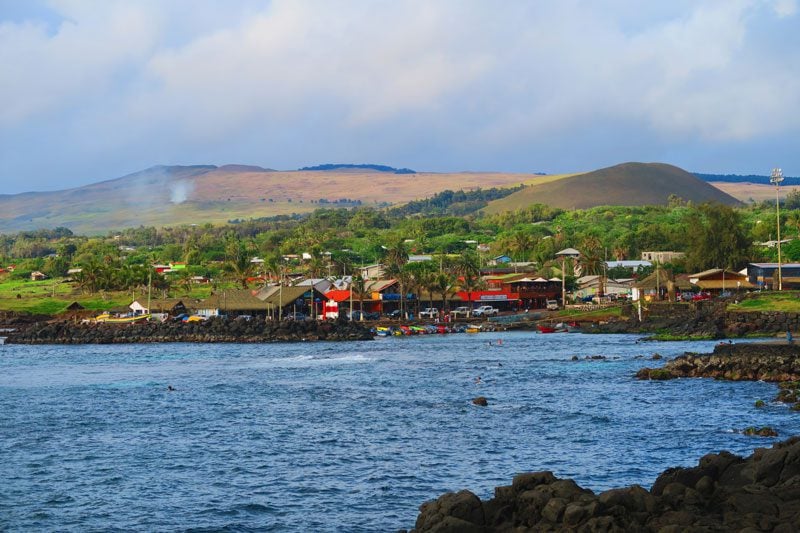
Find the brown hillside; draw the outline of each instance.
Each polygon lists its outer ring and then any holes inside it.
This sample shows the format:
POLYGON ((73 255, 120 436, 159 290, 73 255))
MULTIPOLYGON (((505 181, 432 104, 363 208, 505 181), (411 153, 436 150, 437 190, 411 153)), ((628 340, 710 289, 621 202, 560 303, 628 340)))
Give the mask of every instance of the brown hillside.
POLYGON ((679 168, 671 165, 659 163, 626 163, 586 173, 538 183, 534 180, 530 181, 530 186, 504 198, 491 202, 484 212, 494 213, 521 208, 537 203, 568 209, 584 209, 604 205, 638 206, 643 205, 665 205, 672 194, 695 203, 716 202, 731 205, 741 204, 738 200, 679 168))
POLYGON ((122 177, 69 190, 11 195, 0 195, 0 233, 63 226, 80 233, 103 234, 110 230, 142 225, 165 226, 189 223, 223 223, 232 219, 243 219, 308 212, 320 207, 336 207, 335 200, 345 198, 362 201, 363 205, 396 204, 431 196, 446 189, 451 190, 515 186, 534 178, 535 174, 523 174, 486 172, 398 174, 360 169, 342 169, 334 171, 274 171, 251 166, 231 165, 220 167, 206 166, 159 166, 122 177), (322 198, 332 203, 323 204, 317 203, 322 198))

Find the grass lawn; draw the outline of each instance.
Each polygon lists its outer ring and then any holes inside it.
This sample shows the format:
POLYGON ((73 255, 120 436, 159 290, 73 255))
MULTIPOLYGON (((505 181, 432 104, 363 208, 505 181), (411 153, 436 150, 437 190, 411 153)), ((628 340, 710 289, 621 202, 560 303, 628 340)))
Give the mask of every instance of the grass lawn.
POLYGON ((576 309, 569 309, 560 311, 557 316, 561 318, 566 318, 591 321, 606 320, 612 318, 619 318, 621 315, 621 307, 610 307, 608 308, 591 311, 583 311, 576 309))
MULTIPOLYGON (((147 294, 140 291, 104 291, 92 294, 83 293, 74 284, 63 279, 36 281, 11 279, 7 278, 0 278, 0 310, 53 315, 63 312, 72 302, 78 302, 88 310, 103 311, 111 308, 128 306, 134 299, 147 299, 147 294)), ((195 285, 187 296, 182 288, 177 287, 168 296, 191 299, 203 299, 210 296, 212 285, 195 285)), ((154 291, 152 295, 153 299, 161 298, 164 294, 154 291)))
POLYGON ((744 300, 737 304, 732 304, 727 307, 727 311, 747 311, 756 312, 769 311, 792 312, 800 312, 800 293, 797 291, 770 291, 759 293, 752 293, 744 300))

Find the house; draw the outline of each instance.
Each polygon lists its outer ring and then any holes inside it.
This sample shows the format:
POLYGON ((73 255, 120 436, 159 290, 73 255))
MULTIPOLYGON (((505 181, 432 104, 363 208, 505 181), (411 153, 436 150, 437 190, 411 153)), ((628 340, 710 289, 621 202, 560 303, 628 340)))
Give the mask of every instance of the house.
POLYGON ((507 255, 500 255, 490 259, 489 262, 490 265, 497 265, 510 263, 513 259, 507 255))
POLYGON ((163 298, 161 299, 152 299, 148 308, 147 300, 136 300, 128 306, 134 315, 149 314, 157 314, 174 316, 188 312, 183 300, 175 298, 163 298))
POLYGON ((641 260, 660 264, 671 263, 676 260, 684 258, 685 254, 684 252, 666 251, 647 251, 641 253, 641 260))
POLYGON ((332 287, 332 282, 324 278, 309 278, 294 284, 294 286, 303 287, 313 287, 322 294, 326 292, 332 287))
POLYGON ((576 280, 578 288, 572 293, 575 298, 584 298, 602 295, 606 296, 627 297, 631 295, 635 281, 633 278, 616 279, 608 278, 603 279, 600 275, 587 275, 576 280))
POLYGON ((519 277, 509 280, 504 283, 508 288, 509 293, 518 295, 520 308, 529 309, 545 309, 547 300, 558 300, 561 296, 561 283, 560 279, 550 280, 540 277, 525 276, 519 277))
POLYGON ((606 261, 605 264, 608 269, 619 268, 623 268, 631 270, 634 272, 636 272, 643 268, 647 268, 652 266, 652 262, 645 260, 638 261, 636 260, 621 260, 617 261, 606 261))
MULTIPOLYGON (((750 263, 747 267, 747 280, 753 285, 761 289, 778 289, 778 263, 750 263)), ((800 286, 800 263, 780 263, 781 282, 782 288, 794 288, 800 286)))
POLYGON ((723 269, 715 268, 698 273, 688 275, 689 281, 703 291, 713 294, 719 294, 723 292, 744 289, 749 290, 757 287, 749 281, 746 274, 723 269))
POLYGON ((279 285, 266 287, 256 292, 253 297, 261 303, 271 317, 282 317, 294 312, 300 312, 312 317, 321 316, 326 299, 325 295, 315 288, 308 286, 283 286, 279 285))
POLYGON ((674 276, 672 272, 657 266, 654 272, 642 280, 634 284, 631 293, 632 300, 635 301, 642 299, 647 301, 668 299, 671 301, 676 299, 678 292, 690 291, 693 288, 687 276, 674 276))
POLYGON ((385 272, 385 268, 383 264, 378 263, 359 268, 361 277, 366 280, 367 279, 379 279, 383 277, 385 272))
POLYGON ((264 317, 273 310, 271 303, 263 301, 255 297, 250 290, 234 289, 222 290, 213 294, 208 298, 194 305, 196 314, 208 317, 215 316, 230 316, 247 315, 264 317))
POLYGON ((35 271, 31 273, 30 278, 33 281, 40 281, 46 279, 47 279, 48 276, 43 273, 39 271, 35 271))
POLYGON ((417 262, 421 262, 432 261, 433 257, 432 255, 431 255, 410 254, 408 257, 408 262, 410 263, 417 262))

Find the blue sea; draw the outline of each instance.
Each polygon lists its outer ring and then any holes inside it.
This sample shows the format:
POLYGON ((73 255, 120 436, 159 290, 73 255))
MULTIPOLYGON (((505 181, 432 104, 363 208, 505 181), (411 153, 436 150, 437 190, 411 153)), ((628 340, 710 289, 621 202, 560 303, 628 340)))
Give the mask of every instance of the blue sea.
POLYGON ((667 467, 695 465, 702 455, 724 449, 745 455, 776 440, 743 436, 739 431, 748 426, 773 425, 782 439, 800 432, 800 415, 777 403, 755 409, 756 399, 770 400, 778 393, 775 384, 688 379, 659 382, 639 382, 632 376, 641 367, 663 364, 649 359, 656 352, 669 359, 686 351, 711 351, 714 342, 647 343, 632 335, 537 334, 505 332, 378 339, 373 342, 270 344, 167 344, 96 346, 0 346, 0 530, 17 531, 390 531, 413 526, 420 504, 447 491, 467 488, 486 499, 519 472, 549 470, 596 491, 637 483, 647 487, 667 467), (476 408, 470 400, 485 395, 490 406, 476 408))

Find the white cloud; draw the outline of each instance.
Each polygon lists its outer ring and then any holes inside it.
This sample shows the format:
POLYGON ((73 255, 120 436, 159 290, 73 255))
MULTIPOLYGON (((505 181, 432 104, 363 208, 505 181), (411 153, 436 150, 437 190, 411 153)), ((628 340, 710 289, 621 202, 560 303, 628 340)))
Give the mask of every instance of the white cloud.
MULTIPOLYGON (((650 6, 634 0, 536 2, 436 1, 352 1, 290 0, 225 2, 143 0, 139 2, 60 0, 49 4, 62 18, 56 26, 33 20, 0 22, 0 95, 5 105, 0 108, 0 183, 24 170, 32 139, 42 139, 74 177, 114 163, 128 171, 158 163, 255 163, 281 167, 345 159, 463 169, 462 160, 484 168, 507 169, 508 161, 563 160, 566 153, 537 152, 534 146, 567 144, 587 131, 617 130, 614 135, 649 139, 653 153, 691 141, 699 146, 749 142, 800 130, 799 40, 784 32, 796 22, 797 2, 786 0, 677 1, 650 6)), ((570 146, 571 155, 593 150, 590 146, 570 146)), ((620 150, 619 160, 636 158, 620 150)))

